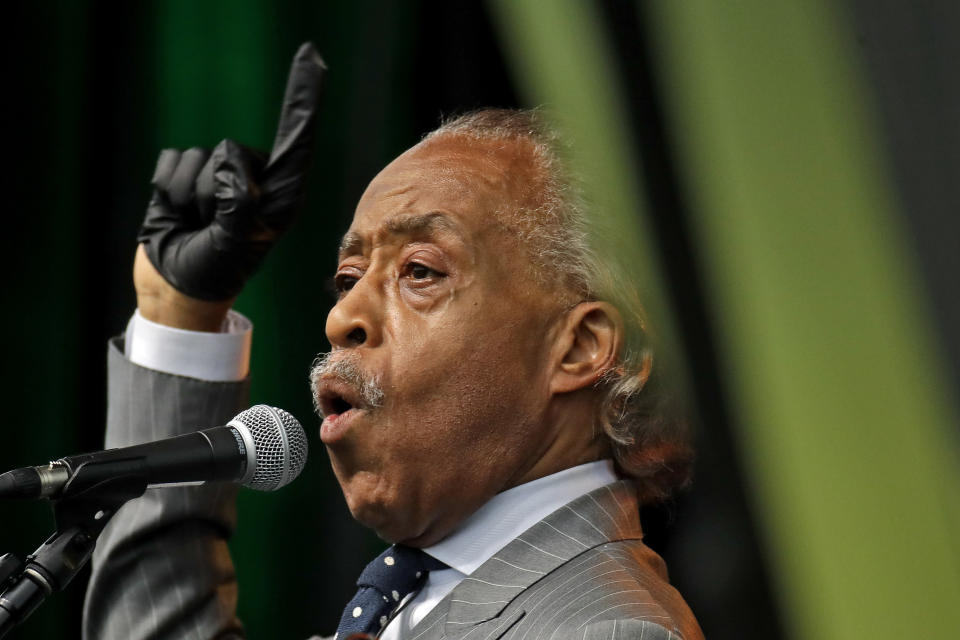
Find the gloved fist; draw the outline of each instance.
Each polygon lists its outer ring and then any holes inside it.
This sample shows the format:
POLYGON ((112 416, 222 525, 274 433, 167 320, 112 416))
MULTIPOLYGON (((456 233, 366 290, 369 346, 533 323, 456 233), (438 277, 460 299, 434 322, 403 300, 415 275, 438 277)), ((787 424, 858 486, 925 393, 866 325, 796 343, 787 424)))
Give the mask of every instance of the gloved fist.
POLYGON ((226 301, 236 297, 270 248, 293 221, 304 190, 304 180, 312 149, 318 99, 325 66, 311 43, 302 45, 293 60, 275 141, 269 157, 229 140, 222 141, 212 152, 197 148, 182 152, 167 149, 161 152, 152 182, 154 189, 138 238, 149 261, 167 283, 188 297, 208 301, 226 301))

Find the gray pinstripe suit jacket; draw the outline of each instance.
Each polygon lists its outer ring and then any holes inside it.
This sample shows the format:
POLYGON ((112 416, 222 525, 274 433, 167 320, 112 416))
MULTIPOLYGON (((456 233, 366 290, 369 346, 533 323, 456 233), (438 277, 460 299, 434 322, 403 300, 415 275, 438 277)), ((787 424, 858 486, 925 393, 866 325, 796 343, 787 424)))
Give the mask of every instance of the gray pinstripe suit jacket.
MULTIPOLYGON (((643 544, 634 489, 628 481, 593 491, 555 512, 504 547, 455 588, 413 631, 414 640, 546 640, 587 639, 700 640, 703 636, 694 617, 678 593, 668 584, 663 560, 643 544)), ((244 635, 235 614, 237 582, 225 542, 235 527, 234 487, 230 484, 152 490, 123 507, 100 537, 84 610, 85 639, 240 638, 244 635)), ((213 383, 151 371, 134 365, 123 357, 121 341, 113 340, 109 348, 107 447, 122 446, 169 436, 204 425, 223 424, 246 406, 247 383, 213 383)))

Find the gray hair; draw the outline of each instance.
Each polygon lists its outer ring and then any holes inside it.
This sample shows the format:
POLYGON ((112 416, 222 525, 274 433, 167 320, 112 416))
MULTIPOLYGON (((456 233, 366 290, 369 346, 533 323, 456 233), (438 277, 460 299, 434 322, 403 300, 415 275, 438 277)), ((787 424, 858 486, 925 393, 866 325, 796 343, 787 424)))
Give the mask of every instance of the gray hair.
POLYGON ((687 423, 675 408, 673 398, 662 381, 662 366, 655 367, 645 312, 634 287, 612 260, 601 259, 592 247, 589 209, 578 180, 568 168, 567 150, 559 134, 534 110, 482 109, 446 120, 441 126, 424 137, 424 143, 451 135, 489 143, 521 142, 529 152, 535 169, 509 212, 499 212, 501 220, 508 221, 530 254, 533 275, 545 286, 556 288, 558 294, 573 304, 585 300, 604 300, 615 305, 622 314, 626 331, 624 345, 615 367, 607 371, 598 383, 604 393, 598 422, 611 444, 618 469, 636 480, 641 498, 650 501, 665 498, 690 481, 693 457, 687 423))

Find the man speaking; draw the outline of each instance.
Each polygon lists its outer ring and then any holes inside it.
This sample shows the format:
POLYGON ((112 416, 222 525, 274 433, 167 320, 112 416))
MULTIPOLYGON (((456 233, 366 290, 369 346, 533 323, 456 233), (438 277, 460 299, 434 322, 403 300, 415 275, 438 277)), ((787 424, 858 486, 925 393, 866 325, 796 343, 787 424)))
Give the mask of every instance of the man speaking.
MULTIPOLYGON (((683 429, 659 412, 652 354, 645 343, 642 311, 631 304, 630 288, 589 247, 584 208, 553 133, 531 112, 488 109, 450 120, 388 165, 368 185, 338 252, 335 276, 338 297, 324 327, 332 349, 316 361, 309 383, 323 421, 319 432, 351 513, 392 545, 366 567, 335 631, 340 640, 356 632, 389 639, 597 638, 698 639, 703 635, 681 596, 669 585, 662 560, 642 543, 637 502, 664 497, 687 480, 690 456, 683 429)), ((309 158, 323 64, 310 44, 303 46, 294 60, 274 148, 268 157, 226 140, 210 153, 200 149, 161 152, 153 180, 154 192, 140 234, 134 269, 138 308, 124 337, 110 343, 107 445, 125 446, 224 422, 246 405, 250 323, 230 306, 273 243, 292 222, 309 158)), ((120 510, 99 541, 85 607, 85 638, 239 638, 244 634, 235 614, 237 587, 226 543, 235 523, 234 489, 228 485, 152 489, 120 510)))

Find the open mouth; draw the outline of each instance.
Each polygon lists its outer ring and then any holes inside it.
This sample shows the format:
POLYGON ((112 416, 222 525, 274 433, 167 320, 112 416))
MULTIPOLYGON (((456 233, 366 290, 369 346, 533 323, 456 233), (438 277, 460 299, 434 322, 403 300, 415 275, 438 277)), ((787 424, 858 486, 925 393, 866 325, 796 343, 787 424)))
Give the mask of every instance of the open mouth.
POLYGON ((347 400, 341 396, 337 395, 330 397, 322 398, 321 403, 321 409, 324 416, 329 416, 343 414, 353 408, 353 405, 347 400))
POLYGON ((336 380, 322 380, 317 391, 319 408, 324 418, 332 418, 346 413, 354 409, 362 408, 360 396, 350 386, 336 380))
POLYGON ((327 379, 320 382, 317 389, 317 405, 323 418, 320 430, 321 440, 327 445, 334 445, 344 439, 353 426, 364 414, 367 407, 361 394, 350 385, 335 379, 327 379))

